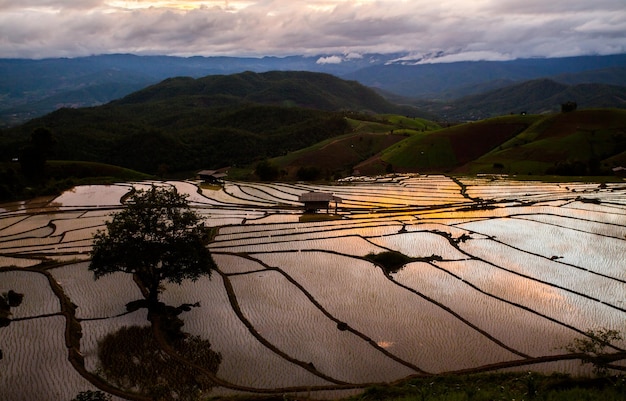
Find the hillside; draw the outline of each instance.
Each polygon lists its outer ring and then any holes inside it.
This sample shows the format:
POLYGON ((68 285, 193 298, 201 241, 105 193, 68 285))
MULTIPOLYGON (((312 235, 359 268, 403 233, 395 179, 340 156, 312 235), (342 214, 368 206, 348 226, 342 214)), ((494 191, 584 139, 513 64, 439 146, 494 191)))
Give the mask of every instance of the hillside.
POLYGON ((399 56, 395 54, 382 55, 371 54, 337 63, 319 63, 324 56, 252 57, 200 57, 140 56, 129 54, 111 54, 72 58, 59 58, 35 60, 27 59, 0 59, 0 127, 14 126, 62 107, 89 107, 104 104, 171 77, 184 76, 196 78, 218 74, 232 74, 247 71, 262 72, 278 70, 324 72, 340 75, 395 58, 399 56))
POLYGON ((378 136, 377 141, 362 134, 352 134, 325 144, 305 149, 294 154, 273 160, 280 167, 292 172, 311 165, 313 160, 320 160, 319 168, 326 172, 342 170, 347 174, 356 173, 371 175, 398 172, 467 174, 491 173, 502 174, 583 176, 588 175, 613 175, 612 168, 626 165, 626 110, 608 109, 599 109, 544 115, 510 115, 462 124, 438 130, 434 127, 401 129, 398 121, 391 125, 369 123, 367 132, 378 132, 391 145, 375 154, 364 152, 364 143, 369 143, 371 149, 383 139, 378 136), (362 151, 361 161, 357 163, 354 154, 362 151), (350 164, 351 170, 344 170, 350 164))
POLYGON ((329 139, 311 146, 271 160, 284 174, 282 179, 299 179, 303 180, 326 179, 331 179, 353 174, 375 175, 389 172, 387 164, 379 161, 378 156, 387 149, 411 136, 440 129, 439 125, 430 121, 418 118, 410 118, 394 115, 382 115, 375 119, 365 120, 348 119, 352 131, 342 136, 329 139))
POLYGON ((549 79, 537 79, 493 90, 482 94, 469 96, 449 102, 412 102, 415 106, 439 116, 444 120, 455 121, 478 120, 513 113, 520 113, 537 114, 559 112, 561 104, 571 101, 576 102, 579 108, 626 108, 626 86, 618 86, 605 84, 587 83, 570 85, 549 79))
POLYGON ((197 79, 185 77, 168 79, 156 85, 143 89, 112 103, 116 105, 137 104, 170 100, 181 96, 190 97, 201 97, 206 104, 230 103, 233 99, 242 102, 269 104, 279 106, 295 106, 330 111, 346 110, 360 112, 372 112, 381 113, 400 112, 414 114, 418 112, 415 108, 397 106, 389 102, 372 90, 354 81, 346 81, 328 74, 301 71, 297 72, 272 71, 264 73, 245 72, 231 75, 212 75, 197 79))
MULTIPOLYGON (((62 109, 18 127, 0 132, 0 155, 5 162, 16 157, 36 127, 48 127, 57 141, 50 159, 77 160, 111 164, 151 174, 173 174, 226 167, 238 168, 243 179, 259 161, 271 160, 285 179, 327 179, 357 173, 370 175, 392 172, 551 174, 567 175, 612 174, 611 168, 626 164, 626 111, 618 109, 590 109, 569 113, 530 114, 524 113, 509 114, 510 108, 533 104, 544 107, 574 95, 591 96, 595 92, 582 85, 569 86, 549 80, 535 80, 510 89, 498 89, 488 96, 471 98, 466 104, 477 106, 497 103, 507 111, 504 116, 443 128, 429 120, 409 115, 414 109, 392 105, 371 89, 321 72, 276 72, 260 73, 249 72, 200 78, 172 78, 102 106, 77 109, 62 109)), ((615 98, 621 98, 620 88, 606 86, 607 91, 615 90, 615 98)))
POLYGON ((278 72, 259 74, 247 72, 228 76, 210 76, 202 79, 184 78, 169 79, 119 100, 102 106, 78 109, 62 109, 18 127, 3 131, 0 139, 2 159, 9 160, 16 157, 34 129, 42 126, 50 129, 57 140, 54 159, 94 161, 117 165, 148 173, 172 172, 241 165, 290 152, 345 133, 350 129, 342 113, 410 111, 390 104, 374 92, 354 82, 344 81, 326 74, 303 72, 278 72))
POLYGON ((456 169, 457 172, 485 172, 515 174, 550 174, 570 176, 575 175, 604 175, 611 174, 611 168, 626 165, 626 110, 598 109, 600 110, 584 110, 571 113, 558 113, 538 119, 528 129, 478 158, 456 169))
MULTIPOLYGON (((598 83, 610 85, 624 85, 626 70, 626 55, 590 56, 544 59, 522 59, 506 61, 489 61, 437 63, 437 59, 410 59, 409 54, 364 54, 359 57, 346 57, 342 55, 325 55, 251 58, 239 57, 196 57, 140 56, 125 54, 100 55, 87 57, 34 60, 24 59, 0 59, 0 127, 14 126, 63 107, 87 107, 101 105, 168 78, 183 76, 197 78, 212 75, 232 74, 247 71, 259 72, 276 71, 305 71, 329 73, 345 79, 352 80, 394 96, 425 100, 449 101, 540 78, 549 78, 565 84, 598 83)), ((599 103, 591 107, 601 107, 599 103)))
POLYGON ((382 163, 390 165, 389 169, 399 172, 444 172, 448 173, 461 166, 472 161, 521 133, 533 124, 540 117, 534 116, 507 116, 474 123, 467 123, 436 131, 420 132, 409 137, 405 140, 387 149, 377 158, 369 160, 356 167, 369 172, 371 164, 382 163))

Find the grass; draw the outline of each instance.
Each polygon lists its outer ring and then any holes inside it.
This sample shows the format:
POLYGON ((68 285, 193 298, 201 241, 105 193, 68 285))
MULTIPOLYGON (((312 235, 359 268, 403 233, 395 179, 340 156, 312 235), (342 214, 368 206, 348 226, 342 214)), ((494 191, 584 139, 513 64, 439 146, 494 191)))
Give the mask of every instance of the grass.
POLYGON ((425 119, 417 118, 411 118, 403 116, 397 115, 383 115, 382 117, 386 120, 399 127, 404 128, 408 128, 421 131, 422 130, 426 131, 437 130, 441 128, 439 124, 425 119))
POLYGON ((525 130, 482 156, 477 158, 463 168, 470 173, 482 172, 495 173, 499 171, 494 167, 503 165, 507 168, 501 173, 543 174, 559 163, 581 162, 587 164, 594 160, 597 165, 592 169, 593 165, 588 165, 590 175, 600 168, 610 174, 610 167, 620 164, 619 158, 626 144, 624 129, 626 125, 626 112, 621 110, 601 109, 599 110, 586 110, 570 113, 554 114, 540 117, 525 130))
POLYGON ((442 167, 450 166, 456 164, 456 159, 452 148, 450 142, 447 138, 433 135, 420 133, 414 135, 391 148, 383 152, 382 159, 390 163, 394 166, 405 168, 429 171, 442 167))
POLYGON ((525 373, 501 373, 474 375, 448 376, 447 375, 414 379, 395 385, 371 387, 361 394, 347 399, 351 401, 372 400, 423 401, 455 401, 530 400, 569 401, 573 400, 600 401, 622 401, 626 399, 626 380, 624 376, 600 379, 586 378, 573 378, 563 374, 544 375, 527 372, 525 373))

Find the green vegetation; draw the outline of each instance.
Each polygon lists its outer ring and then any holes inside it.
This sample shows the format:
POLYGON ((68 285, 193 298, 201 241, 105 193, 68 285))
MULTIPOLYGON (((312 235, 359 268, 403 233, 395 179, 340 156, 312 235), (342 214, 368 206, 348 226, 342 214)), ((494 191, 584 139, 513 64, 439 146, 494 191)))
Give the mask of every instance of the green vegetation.
POLYGON ((110 383, 126 391, 136 392, 160 400, 198 400, 202 392, 210 390, 214 385, 206 375, 197 371, 197 366, 212 374, 216 373, 221 362, 221 355, 212 350, 210 342, 197 336, 187 336, 170 339, 167 346, 188 363, 182 362, 161 348, 150 327, 131 326, 125 327, 114 333, 109 334, 98 343, 98 355, 102 372, 110 383))
POLYGON ((620 331, 604 328, 596 330, 587 330, 586 337, 574 339, 572 343, 567 345, 565 349, 572 353, 582 353, 585 355, 582 359, 583 363, 589 363, 593 365, 593 370, 596 375, 604 377, 609 375, 610 363, 622 359, 626 359, 626 353, 614 354, 608 352, 612 342, 619 341, 623 339, 620 331))
POLYGON ((516 174, 579 176, 592 175, 611 175, 613 167, 620 166, 622 161, 626 160, 626 110, 597 109, 555 114, 542 117, 523 132, 465 166, 463 170, 469 173, 482 172, 516 174))
MULTIPOLYGON (((401 172, 463 174, 562 175, 569 176, 612 175, 612 168, 626 165, 626 111, 618 109, 583 110, 543 115, 509 115, 443 128, 436 123, 415 116, 415 110, 390 104, 374 92, 354 82, 342 80, 329 75, 303 72, 275 72, 260 74, 248 72, 227 76, 209 76, 201 79, 172 78, 103 106, 79 109, 62 109, 18 127, 0 131, 0 157, 8 163, 0 171, 0 198, 4 200, 53 192, 70 186, 67 177, 86 178, 85 165, 76 164, 61 171, 52 169, 53 163, 41 163, 46 159, 106 163, 162 177, 178 176, 203 169, 230 167, 236 179, 329 180, 357 173, 368 175, 401 172), (21 164, 7 162, 19 157, 21 164)), ((129 177, 130 172, 117 171, 115 177, 129 177)))
POLYGON ((372 253, 366 255, 366 259, 370 260, 375 263, 381 266, 388 273, 395 272, 402 268, 406 264, 411 262, 413 259, 399 252, 395 251, 388 251, 376 254, 372 253))
POLYGON ((454 401, 529 400, 562 401, 580 400, 593 401, 620 401, 626 398, 626 378, 622 376, 598 379, 590 378, 573 378, 569 376, 557 374, 544 375, 528 372, 526 373, 502 373, 471 375, 444 375, 411 379, 396 385, 378 386, 370 388, 360 395, 348 398, 347 401, 383 400, 412 401, 454 401))
POLYGON ((310 180, 324 179, 328 180, 350 175, 357 171, 361 174, 372 175, 386 173, 388 164, 380 161, 379 156, 389 147, 399 143, 414 135, 422 135, 422 130, 436 130, 440 128, 438 124, 421 119, 388 114, 377 116, 359 116, 360 120, 356 120, 354 116, 347 120, 352 129, 351 133, 331 138, 272 160, 285 174, 280 178, 287 179, 310 180), (300 172, 313 168, 317 169, 319 174, 312 176, 301 176, 300 172))
POLYGON ((435 255, 434 254, 429 257, 424 257, 416 258, 405 255, 397 251, 386 251, 377 254, 373 253, 368 254, 364 257, 382 267, 384 271, 388 274, 394 273, 398 271, 407 264, 412 262, 421 261, 442 260, 441 256, 435 255))
POLYGON ((350 128, 344 116, 357 117, 373 113, 406 112, 413 110, 391 104, 371 90, 355 82, 347 81, 325 74, 301 72, 275 72, 260 74, 248 72, 229 76, 209 76, 201 79, 183 78, 172 78, 103 106, 79 109, 63 109, 0 133, 0 157, 7 160, 18 156, 30 132, 39 127, 46 127, 57 140, 55 159, 92 161, 117 165, 151 174, 166 173, 251 164, 266 158, 278 156, 348 132, 350 128))
POLYGON ((179 284, 185 279, 197 280, 202 275, 210 275, 215 264, 206 246, 209 234, 200 217, 196 212, 190 209, 185 195, 179 194, 173 189, 154 187, 147 191, 135 191, 127 201, 127 207, 113 216, 113 220, 106 223, 106 231, 98 231, 95 235, 89 270, 93 272, 96 279, 115 272, 132 273, 143 288, 149 309, 157 306, 162 282, 166 281, 179 284))
POLYGON ((206 245, 213 232, 205 227, 200 216, 190 208, 185 195, 179 194, 172 188, 161 188, 153 187, 147 191, 136 191, 129 196, 126 208, 114 215, 112 220, 106 223, 106 231, 98 231, 95 235, 89 270, 93 272, 95 279, 116 272, 131 273, 146 299, 131 302, 126 305, 129 312, 146 306, 151 327, 126 327, 105 337, 98 345, 98 355, 104 375, 114 385, 128 391, 138 391, 155 399, 172 400, 194 400, 203 391, 210 389, 214 384, 203 374, 197 375, 194 370, 199 367, 210 373, 215 373, 221 361, 221 356, 210 349, 210 343, 196 336, 190 336, 180 330, 185 323, 177 316, 200 304, 184 304, 178 307, 167 306, 158 300, 164 281, 179 284, 186 279, 195 280, 204 275, 210 276, 216 266, 206 245))
POLYGON ((478 122, 463 124, 440 130, 414 135, 382 153, 381 158, 395 167, 407 171, 434 172, 450 172, 479 157, 490 151, 506 141, 522 132, 532 124, 538 117, 534 116, 505 116, 478 122))
POLYGON ((78 394, 72 401, 111 401, 111 396, 104 393, 100 391, 96 391, 86 390, 88 391, 83 391, 78 394))
POLYGON ((152 176, 128 169, 106 164, 90 162, 50 160, 46 162, 44 169, 45 173, 44 177, 31 179, 23 175, 18 163, 0 163, 0 202, 32 198, 39 196, 58 195, 63 191, 78 185, 97 184, 110 184, 115 182, 141 180, 152 178, 152 176))

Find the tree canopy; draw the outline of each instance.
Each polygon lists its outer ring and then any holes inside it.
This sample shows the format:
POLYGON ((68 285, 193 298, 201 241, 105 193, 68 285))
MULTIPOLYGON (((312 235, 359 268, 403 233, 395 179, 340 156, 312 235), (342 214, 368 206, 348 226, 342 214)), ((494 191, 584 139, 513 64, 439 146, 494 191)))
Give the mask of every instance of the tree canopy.
POLYGON ((190 209, 186 195, 178 194, 174 189, 154 187, 146 191, 136 191, 129 196, 126 208, 114 215, 112 220, 106 224, 107 230, 95 233, 91 262, 89 268, 97 279, 105 275, 116 272, 132 273, 145 289, 145 296, 150 304, 157 304, 163 281, 179 284, 185 279, 195 280, 204 275, 210 275, 215 266, 214 262, 206 245, 208 241, 208 231, 201 218, 196 212, 190 209))

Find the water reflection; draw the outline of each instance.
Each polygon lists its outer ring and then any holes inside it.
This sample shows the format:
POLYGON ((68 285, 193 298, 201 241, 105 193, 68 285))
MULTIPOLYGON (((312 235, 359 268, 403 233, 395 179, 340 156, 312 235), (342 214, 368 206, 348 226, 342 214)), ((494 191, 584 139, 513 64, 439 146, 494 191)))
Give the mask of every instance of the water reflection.
MULTIPOLYGON (((216 376, 233 387, 244 386, 268 390, 292 386, 327 386, 333 383, 305 365, 311 362, 318 371, 335 379, 356 383, 395 380, 422 370, 436 372, 518 359, 521 355, 554 355, 561 346, 590 326, 603 326, 625 331, 623 250, 626 243, 626 187, 593 193, 601 203, 585 203, 574 198, 594 186, 572 185, 569 189, 555 185, 491 183, 463 178, 469 194, 495 203, 463 197, 460 186, 446 177, 397 177, 340 186, 226 183, 227 190, 206 190, 194 198, 195 206, 220 233, 211 246, 221 273, 179 286, 167 284, 162 300, 169 305, 200 302, 201 306, 184 313, 184 331, 211 344, 210 350, 221 355, 216 376), (340 220, 300 222, 301 210, 286 205, 305 190, 336 192, 347 203, 340 220), (409 263, 390 278, 363 256, 389 250, 398 251, 422 261, 409 263)), ((109 212, 122 206, 121 198, 130 190, 130 185, 79 187, 54 199, 46 198, 0 205, 0 263, 6 265, 28 254, 29 267, 33 257, 63 260, 86 255, 93 230, 103 226, 109 212)), ((125 313, 123 305, 140 295, 128 276, 114 275, 96 283, 84 273, 86 263, 62 266, 48 264, 46 268, 69 299, 78 306, 76 314, 84 331, 81 347, 90 371, 96 371, 97 339, 119 334, 122 326, 137 327, 137 337, 142 338, 149 329, 145 314, 125 313)), ((14 313, 26 319, 9 326, 16 343, 32 334, 20 331, 36 327, 39 337, 60 337, 58 349, 36 348, 64 367, 68 353, 63 341, 66 320, 60 316, 46 320, 38 315, 59 313, 59 301, 46 279, 31 271, 10 272, 0 266, 0 283, 24 283, 26 299, 14 313)), ((33 373, 36 357, 27 357, 19 371, 12 367, 0 377, 0 392, 33 373)), ((70 369, 57 369, 59 377, 42 390, 52 394, 59 383, 69 382, 70 369)), ((167 182, 187 193, 194 194, 193 184, 167 182)), ((140 188, 155 184, 151 182, 135 184, 140 188)), ((209 394, 222 394, 226 386, 209 394)))

